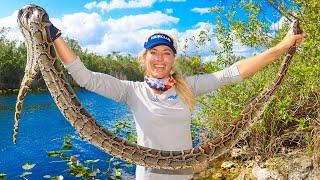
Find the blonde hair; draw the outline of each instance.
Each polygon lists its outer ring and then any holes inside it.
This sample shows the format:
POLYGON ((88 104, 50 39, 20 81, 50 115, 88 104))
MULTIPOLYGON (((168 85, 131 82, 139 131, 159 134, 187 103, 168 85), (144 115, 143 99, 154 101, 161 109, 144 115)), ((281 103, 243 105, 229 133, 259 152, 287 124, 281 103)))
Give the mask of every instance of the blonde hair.
MULTIPOLYGON (((178 68, 178 64, 175 59, 171 70, 173 73, 172 75, 176 82, 175 86, 177 90, 178 94, 182 101, 186 103, 188 106, 190 111, 193 111, 195 107, 195 102, 196 102, 194 93, 193 92, 188 84, 179 67, 178 68)), ((147 49, 143 49, 139 54, 139 61, 145 73, 146 73, 144 63, 144 59, 146 55, 147 51, 147 49)))

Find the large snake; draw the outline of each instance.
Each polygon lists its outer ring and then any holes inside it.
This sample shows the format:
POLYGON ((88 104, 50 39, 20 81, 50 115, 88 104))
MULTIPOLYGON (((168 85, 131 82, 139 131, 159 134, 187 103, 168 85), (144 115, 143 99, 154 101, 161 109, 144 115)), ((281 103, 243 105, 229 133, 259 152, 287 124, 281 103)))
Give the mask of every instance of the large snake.
MULTIPOLYGON (((53 43, 48 41, 46 29, 49 23, 48 16, 43 8, 35 5, 27 5, 20 10, 18 14, 18 23, 23 34, 26 40, 28 57, 24 75, 17 99, 15 117, 13 141, 16 142, 19 120, 23 101, 34 77, 40 71, 49 90, 55 102, 62 113, 70 123, 80 134, 83 137, 102 150, 114 156, 122 159, 128 162, 152 168, 171 169, 181 169, 195 167, 203 163, 214 159, 227 152, 234 146, 250 126, 262 113, 270 100, 271 96, 283 80, 286 74, 294 53, 296 52, 296 47, 292 46, 288 51, 283 63, 278 74, 272 84, 263 91, 255 98, 248 103, 235 121, 219 136, 192 149, 177 151, 165 151, 144 147, 131 143, 126 140, 115 135, 100 125, 89 112, 84 109, 77 98, 75 93, 64 77, 57 60, 53 43)), ((301 33, 298 21, 294 21, 294 33, 297 34, 301 33)))

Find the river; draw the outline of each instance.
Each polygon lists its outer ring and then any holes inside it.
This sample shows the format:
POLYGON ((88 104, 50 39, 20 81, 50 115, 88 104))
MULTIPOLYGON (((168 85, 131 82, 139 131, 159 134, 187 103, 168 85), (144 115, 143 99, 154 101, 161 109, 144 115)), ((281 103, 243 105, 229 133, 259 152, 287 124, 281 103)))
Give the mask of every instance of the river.
MULTIPOLYGON (((43 177, 56 176, 62 175, 66 179, 73 179, 76 177, 69 175, 67 163, 56 157, 48 157, 47 152, 60 149, 65 135, 70 135, 74 136, 72 152, 76 155, 79 161, 100 159, 95 166, 99 168, 101 172, 98 177, 105 179, 107 175, 103 173, 110 165, 105 161, 111 157, 86 141, 81 139, 78 134, 67 121, 60 112, 49 93, 46 92, 42 93, 29 93, 26 98, 22 112, 17 142, 16 146, 12 141, 14 115, 16 95, 0 97, 0 173, 7 174, 7 179, 21 179, 20 175, 27 171, 22 166, 27 163, 36 165, 32 169, 27 170, 33 174, 25 176, 29 179, 43 179, 43 177)), ((77 96, 88 111, 105 127, 111 129, 115 123, 128 118, 131 122, 133 118, 129 107, 124 104, 119 103, 87 91, 82 90, 77 92, 77 96)), ((134 177, 135 166, 127 167, 125 162, 119 160, 122 171, 122 177, 127 177, 131 179, 134 177)))

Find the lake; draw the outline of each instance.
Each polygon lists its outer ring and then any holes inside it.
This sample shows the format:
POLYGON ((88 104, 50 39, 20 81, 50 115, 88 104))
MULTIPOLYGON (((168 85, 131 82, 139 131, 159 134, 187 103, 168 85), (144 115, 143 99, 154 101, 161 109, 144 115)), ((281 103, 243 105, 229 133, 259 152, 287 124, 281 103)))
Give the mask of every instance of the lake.
MULTIPOLYGON (((113 173, 103 174, 106 170, 114 170, 113 165, 121 166, 122 172, 121 177, 125 179, 134 179, 135 169, 135 165, 129 167, 124 161, 116 160, 111 163, 105 162, 112 157, 79 137, 78 133, 75 130, 62 115, 48 92, 34 93, 30 92, 25 99, 22 112, 17 140, 17 144, 13 144, 12 140, 16 95, 6 96, 0 96, 0 173, 7 174, 7 179, 21 179, 20 175, 27 171, 22 168, 25 163, 36 164, 31 170, 27 170, 33 174, 25 176, 29 179, 42 179, 48 175, 52 177, 61 175, 66 179, 74 179, 76 178, 68 173, 69 168, 66 162, 57 157, 48 157, 48 152, 60 150, 66 135, 74 136, 72 154, 77 156, 78 160, 83 163, 86 160, 100 160, 93 166, 101 171, 99 178, 104 179, 113 173)), ((78 90, 77 95, 84 107, 105 127, 111 130, 117 122, 128 120, 133 128, 133 117, 129 107, 125 104, 119 103, 91 92, 83 90, 78 90)), ((196 134, 193 144, 194 147, 200 142, 196 134)), ((198 105, 196 112, 199 111, 198 105)))
MULTIPOLYGON (((29 179, 43 179, 43 176, 50 175, 51 177, 61 175, 68 179, 74 179, 74 176, 69 175, 67 164, 57 157, 48 157, 47 152, 61 149, 65 134, 75 136, 73 142, 73 149, 72 153, 78 156, 78 160, 82 161, 87 160, 101 160, 94 166, 100 168, 101 174, 104 170, 108 169, 109 165, 106 161, 110 156, 86 141, 82 140, 76 131, 67 121, 60 112, 49 93, 45 92, 43 93, 29 93, 25 100, 21 116, 17 144, 13 144, 12 139, 14 119, 14 114, 16 99, 16 95, 0 97, 0 173, 6 173, 8 179, 21 179, 20 175, 25 171, 22 167, 25 163, 35 164, 34 168, 29 171, 33 174, 26 176, 29 179)), ((132 114, 128 106, 111 100, 87 91, 82 90, 77 92, 77 96, 89 112, 105 127, 109 129, 117 122, 126 119, 133 120, 132 114)), ((134 179, 135 166, 131 167, 127 167, 123 161, 119 161, 123 171, 122 176, 130 179, 134 179)), ((101 175, 100 178, 105 179, 106 175, 101 175)))

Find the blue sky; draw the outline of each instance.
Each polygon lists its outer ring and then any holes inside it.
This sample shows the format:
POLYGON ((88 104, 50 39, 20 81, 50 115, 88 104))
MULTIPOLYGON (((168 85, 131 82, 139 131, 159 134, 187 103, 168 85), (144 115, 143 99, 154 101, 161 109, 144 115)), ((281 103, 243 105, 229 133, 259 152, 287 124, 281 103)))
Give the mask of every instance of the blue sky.
MULTIPOLYGON (((213 32, 215 27, 212 23, 216 14, 208 12, 208 8, 222 2, 226 5, 233 1, 197 0, 115 0, 102 1, 80 0, 75 1, 59 0, 36 0, 32 1, 22 0, 12 0, 8 1, 0 1, 0 26, 10 27, 11 29, 7 36, 10 39, 14 39, 23 40, 15 21, 17 10, 24 5, 32 3, 42 6, 47 10, 53 23, 63 32, 63 36, 67 36, 77 40, 83 48, 96 53, 104 55, 114 51, 118 51, 125 54, 129 53, 136 54, 141 50, 145 35, 156 29, 163 29, 177 37, 180 43, 180 47, 183 47, 186 38, 197 37, 199 32, 204 29, 213 32)), ((215 41, 211 41, 199 52, 205 57, 210 57, 210 48, 218 48, 219 44, 215 41)), ((235 52, 241 55, 249 56, 254 50, 236 43, 235 43, 235 52)), ((280 19, 279 15, 274 15, 275 11, 269 8, 264 8, 267 18, 271 23, 275 23, 280 19)), ((189 54, 195 54, 195 44, 189 43, 189 54)), ((238 17, 243 17, 243 12, 239 11, 237 13, 238 17)))
MULTIPOLYGON (((20 8, 24 5, 33 3, 39 5, 43 7, 47 10, 51 17, 61 18, 65 14, 69 14, 79 12, 84 12, 88 13, 95 12, 101 13, 103 19, 112 18, 119 18, 126 15, 135 15, 142 14, 155 11, 161 11, 165 12, 166 9, 173 9, 172 15, 180 18, 180 22, 174 26, 180 30, 184 30, 200 21, 209 21, 215 16, 209 13, 201 15, 200 13, 194 12, 190 10, 193 8, 206 8, 211 6, 209 5, 216 4, 214 1, 206 0, 201 1, 193 0, 189 1, 181 0, 171 0, 174 2, 169 2, 165 0, 161 1, 151 0, 144 0, 146 1, 155 2, 150 6, 141 7, 133 8, 124 8, 114 9, 107 11, 103 13, 96 8, 89 10, 85 8, 85 5, 89 3, 95 1, 86 0, 81 0, 73 1, 59 0, 55 1, 45 0, 36 0, 32 1, 24 0, 13 0, 9 1, 1 1, 0 4, 1 9, 0 14, 0 18, 11 15, 13 11, 14 11, 20 8)), ((103 1, 96 1, 98 3, 103 1)), ((105 1, 106 2, 111 2, 110 1, 105 1)))

